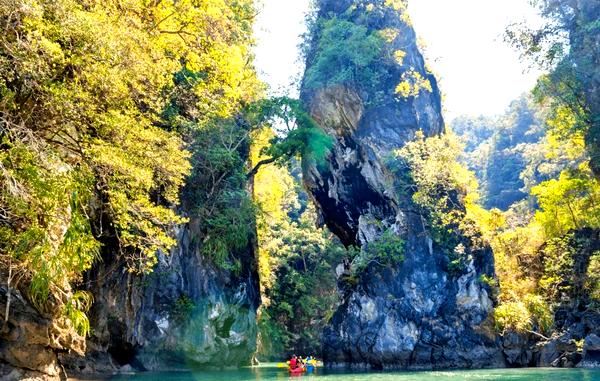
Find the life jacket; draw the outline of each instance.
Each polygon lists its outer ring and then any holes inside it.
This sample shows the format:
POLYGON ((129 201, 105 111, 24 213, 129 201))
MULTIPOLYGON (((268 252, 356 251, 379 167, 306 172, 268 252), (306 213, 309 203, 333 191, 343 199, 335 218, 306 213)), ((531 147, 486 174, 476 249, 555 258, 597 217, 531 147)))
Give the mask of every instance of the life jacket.
POLYGON ((290 361, 290 367, 291 369, 295 369, 297 366, 297 359, 293 358, 290 361))

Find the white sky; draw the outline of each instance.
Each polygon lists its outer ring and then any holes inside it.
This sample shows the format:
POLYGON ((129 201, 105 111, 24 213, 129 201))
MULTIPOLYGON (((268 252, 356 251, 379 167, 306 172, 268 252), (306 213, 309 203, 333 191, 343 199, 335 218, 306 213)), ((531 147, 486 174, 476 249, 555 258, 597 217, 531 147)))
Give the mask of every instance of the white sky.
POLYGON ((256 58, 255 62, 260 78, 267 82, 275 93, 279 93, 286 88, 292 91, 291 94, 295 94, 296 83, 293 90, 289 87, 294 81, 294 77, 298 77, 303 71, 303 63, 299 61, 299 55, 298 46, 301 41, 301 36, 306 30, 304 18, 309 9, 309 0, 258 0, 263 3, 262 8, 259 3, 260 13, 255 28, 255 33, 257 40, 257 45, 255 49, 256 58))
MULTIPOLYGON (((526 72, 527 65, 520 62, 518 54, 503 41, 503 32, 510 23, 526 20, 530 23, 538 21, 535 11, 528 4, 528 0, 411 0, 409 11, 418 36, 427 46, 425 53, 427 60, 436 73, 445 96, 444 101, 446 121, 460 115, 488 115, 502 113, 511 101, 532 88, 540 73, 535 71, 526 72)), ((302 70, 302 65, 298 60, 297 46, 304 29, 304 15, 308 9, 309 0, 262 0, 263 4, 255 30, 257 38, 256 63, 260 75, 274 90, 293 89, 290 85, 302 70)))

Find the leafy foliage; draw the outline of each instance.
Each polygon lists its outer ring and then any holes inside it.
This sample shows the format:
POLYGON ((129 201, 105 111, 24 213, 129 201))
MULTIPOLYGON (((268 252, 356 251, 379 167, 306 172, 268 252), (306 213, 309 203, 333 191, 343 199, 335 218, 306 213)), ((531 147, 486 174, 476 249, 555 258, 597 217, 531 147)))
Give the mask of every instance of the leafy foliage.
POLYGON ((558 178, 543 182, 532 189, 532 195, 536 197, 541 210, 536 213, 536 219, 545 227, 548 237, 564 237, 568 232, 586 227, 600 228, 600 207, 598 203, 600 195, 600 184, 594 179, 588 166, 584 164, 579 168, 563 171, 558 178))
POLYGON ((187 295, 183 294, 177 299, 175 301, 171 307, 169 314, 170 321, 174 322, 175 324, 182 325, 189 321, 191 315, 196 307, 196 305, 187 295))
POLYGON ((542 297, 535 295, 527 295, 523 301, 506 302, 497 307, 494 312, 496 324, 496 329, 503 332, 510 330, 522 333, 529 332, 533 330, 539 331, 543 333, 548 332, 553 323, 553 318, 550 309, 542 297))
MULTIPOLYGON (((485 239, 490 242, 494 250, 496 269, 500 282, 499 306, 496 310, 496 324, 500 331, 536 332, 549 333, 553 322, 553 312, 556 308, 585 309, 595 305, 594 286, 590 287, 589 265, 593 264, 590 245, 594 245, 594 234, 590 233, 597 229, 599 212, 596 207, 598 185, 588 166, 588 159, 583 148, 583 139, 579 130, 571 128, 577 119, 568 108, 560 106, 549 113, 542 113, 548 118, 544 123, 547 133, 536 143, 529 143, 528 151, 536 147, 538 157, 527 157, 530 162, 522 169, 521 178, 525 180, 530 194, 528 202, 516 202, 504 212, 496 209, 482 213, 479 223, 483 228, 485 239)), ((521 134, 527 133, 523 130, 516 135, 517 140, 522 140, 521 134)))
POLYGON ((335 243, 329 233, 313 227, 312 217, 306 211, 300 221, 282 225, 272 233, 274 241, 264 242, 274 265, 272 269, 275 281, 264 291, 268 305, 264 307, 260 320, 262 349, 258 352, 265 356, 286 356, 289 351, 314 352, 319 350, 321 332, 339 302, 333 265, 345 255, 345 250, 339 243, 335 243))
POLYGON ((589 292, 592 301, 592 305, 597 308, 600 307, 600 252, 595 252, 593 256, 590 259, 589 265, 588 267, 585 287, 589 292))
POLYGON ((411 180, 400 186, 407 188, 416 204, 421 208, 430 225, 434 242, 447 253, 449 260, 449 270, 456 274, 461 273, 468 263, 469 258, 484 246, 475 220, 481 208, 478 205, 477 183, 472 173, 459 163, 458 159, 461 152, 461 147, 453 136, 447 135, 426 138, 420 131, 414 141, 408 143, 396 153, 398 160, 395 164, 410 171, 411 180))
POLYGON ((395 92, 404 98, 413 97, 417 97, 421 91, 426 90, 424 91, 433 92, 431 82, 417 71, 411 68, 411 70, 404 72, 401 77, 401 82, 395 87, 395 92))
POLYGON ((204 127, 200 127, 194 132, 192 149, 194 153, 192 158, 193 170, 184 190, 183 195, 188 210, 190 210, 195 221, 199 222, 198 243, 203 254, 221 268, 232 270, 236 267, 236 255, 248 248, 255 234, 254 221, 255 209, 250 196, 246 189, 246 157, 249 144, 249 130, 239 127, 234 121, 228 120, 215 124, 211 123, 204 127))
POLYGON ((366 269, 373 263, 382 266, 393 268, 400 264, 404 261, 405 244, 405 240, 390 230, 386 230, 383 234, 374 241, 357 250, 351 264, 351 268, 353 272, 357 276, 366 269))
POLYGON ((333 18, 320 20, 320 35, 315 51, 314 62, 310 65, 305 74, 305 86, 310 89, 316 89, 338 84, 348 83, 376 88, 381 80, 381 74, 373 68, 373 63, 381 56, 384 40, 379 34, 371 32, 364 26, 342 19, 333 18))
MULTIPOLYGON (((260 153, 279 165, 287 164, 291 159, 301 159, 303 164, 313 163, 322 166, 333 145, 333 139, 325 133, 305 110, 299 100, 286 97, 275 97, 260 100, 250 105, 247 111, 247 118, 252 125, 260 127, 268 126, 274 129, 275 133, 271 138, 268 145, 263 146, 260 153)), ((255 170, 258 170, 260 162, 256 162, 255 170)))
POLYGON ((600 172, 600 155, 598 150, 600 138, 600 96, 598 90, 600 86, 598 62, 600 55, 599 41, 600 19, 600 4, 594 0, 559 1, 555 0, 540 0, 535 2, 546 22, 541 28, 532 29, 526 26, 516 27, 508 30, 506 38, 522 51, 524 56, 550 70, 549 74, 541 78, 535 92, 539 99, 547 100, 555 111, 559 111, 561 107, 567 107, 573 114, 578 122, 573 125, 583 133, 590 160, 590 166, 597 179, 600 172))
MULTIPOLYGON (((260 332, 258 354, 261 358, 273 359, 288 355, 288 351, 317 352, 321 332, 337 306, 338 298, 335 275, 333 268, 346 254, 345 249, 326 231, 315 227, 315 213, 308 203, 308 197, 299 183, 300 169, 297 161, 293 159, 285 165, 264 166, 255 174, 253 187, 254 197, 259 207, 258 220, 258 257, 263 305, 260 310, 258 322, 260 332)), ((253 144, 251 152, 251 162, 255 165, 268 157, 270 143, 276 135, 272 128, 266 127, 253 133, 253 144)))
POLYGON ((358 1, 351 3, 344 12, 329 13, 327 9, 321 10, 308 19, 309 29, 303 47, 303 53, 306 59, 303 88, 310 91, 341 85, 351 87, 358 91, 365 104, 373 105, 400 99, 417 97, 424 91, 432 92, 431 76, 429 72, 417 70, 412 59, 406 59, 407 53, 404 46, 398 44, 398 37, 405 33, 404 27, 411 26, 407 11, 407 2, 402 0, 372 1, 358 1))
POLYGON ((90 332, 90 324, 86 314, 91 307, 94 299, 90 293, 83 291, 77 291, 69 298, 64 307, 64 314, 71 322, 75 330, 82 336, 87 336, 90 332))
MULTIPOLYGON (((168 251, 175 243, 171 232, 174 225, 186 221, 175 213, 181 188, 190 170, 190 153, 183 148, 202 149, 203 140, 194 140, 221 121, 231 119, 244 102, 254 99, 261 90, 250 62, 253 8, 251 0, 161 1, 37 1, 1 0, 0 19, 2 53, 0 59, 0 258, 3 268, 9 266, 18 270, 20 279, 29 285, 32 301, 42 310, 50 302, 65 306, 61 310, 82 334, 90 330, 84 314, 89 305, 78 292, 69 299, 63 296, 99 256, 101 247, 126 260, 131 272, 150 272, 155 262, 156 250, 168 251)), ((216 218, 210 223, 220 227, 231 221, 216 218)), ((236 199, 227 193, 219 199, 236 199)), ((195 173, 202 168, 195 159, 195 173)))
POLYGON ((531 96, 524 95, 512 102, 507 112, 501 116, 472 118, 462 117, 453 121, 451 128, 466 144, 466 154, 464 159, 469 168, 475 172, 481 188, 482 204, 487 208, 497 208, 506 210, 515 202, 527 199, 530 186, 548 178, 561 171, 546 159, 543 148, 544 144, 544 110, 535 103, 531 96))

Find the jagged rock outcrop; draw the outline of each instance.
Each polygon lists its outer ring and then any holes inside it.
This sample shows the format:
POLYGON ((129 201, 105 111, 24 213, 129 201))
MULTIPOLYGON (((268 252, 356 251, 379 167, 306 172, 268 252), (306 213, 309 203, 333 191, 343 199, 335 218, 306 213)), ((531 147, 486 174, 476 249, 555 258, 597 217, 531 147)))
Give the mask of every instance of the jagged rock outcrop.
POLYGON ((0 379, 21 379, 28 375, 48 379, 59 379, 64 373, 59 360, 59 353, 71 352, 80 356, 84 354, 86 347, 85 339, 75 331, 69 322, 50 313, 39 313, 23 295, 20 290, 10 289, 11 299, 8 311, 8 318, 5 317, 8 292, 6 285, 2 285, 0 289, 0 379))
POLYGON ((158 370, 179 369, 189 367, 220 367, 248 365, 256 347, 256 311, 260 302, 254 250, 251 246, 244 252, 236 255, 241 261, 241 270, 238 274, 218 269, 201 252, 195 239, 194 224, 190 223, 177 232, 178 244, 169 255, 158 253, 159 263, 149 276, 139 277, 128 273, 122 263, 106 258, 91 271, 86 282, 87 288, 93 293, 95 300, 91 313, 92 335, 88 342, 88 349, 84 358, 76 356, 63 356, 62 360, 68 373, 100 373, 117 371, 124 367, 129 370, 158 370))
POLYGON ((591 334, 586 337, 583 348, 583 359, 578 365, 578 367, 593 368, 600 368, 600 336, 595 334, 591 334))
MULTIPOLYGON (((472 262, 459 274, 453 275, 448 272, 448 257, 433 240, 430 231, 412 200, 412 196, 394 189, 395 175, 387 169, 386 161, 393 151, 402 147, 420 130, 427 136, 441 134, 444 130, 439 90, 434 76, 426 70, 424 60, 417 47, 415 34, 403 12, 403 1, 320 0, 318 18, 322 21, 342 19, 368 28, 369 32, 392 31, 392 39, 386 42, 381 59, 375 60, 368 69, 380 73, 383 80, 374 88, 350 81, 315 88, 307 84, 306 75, 301 96, 305 106, 315 120, 335 141, 326 164, 306 165, 304 169, 305 184, 317 206, 322 221, 347 245, 364 245, 374 241, 387 229, 401 235, 406 242, 403 263, 394 268, 371 265, 346 291, 343 303, 324 332, 323 341, 323 355, 326 365, 380 368, 410 368, 414 369, 501 366, 505 364, 498 340, 491 326, 492 301, 485 286, 479 281, 480 275, 494 276, 494 265, 491 250, 484 249, 473 255, 472 262), (398 95, 397 86, 408 73, 428 82, 431 87, 407 96, 398 95), (392 60, 395 51, 401 51, 402 60, 392 60)), ((316 65, 320 47, 321 24, 317 21, 307 59, 307 73, 316 65)), ((344 40, 340 40, 341 49, 346 49, 344 40)))

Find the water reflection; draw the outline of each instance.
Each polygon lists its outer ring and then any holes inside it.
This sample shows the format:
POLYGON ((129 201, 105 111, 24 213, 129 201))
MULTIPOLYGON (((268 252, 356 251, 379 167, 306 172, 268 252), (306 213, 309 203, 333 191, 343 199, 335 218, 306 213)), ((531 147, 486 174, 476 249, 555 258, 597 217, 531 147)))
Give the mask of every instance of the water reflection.
POLYGON ((272 365, 265 365, 260 367, 235 370, 165 373, 146 373, 134 375, 124 375, 109 377, 104 380, 117 381, 251 381, 296 380, 329 381, 457 381, 462 380, 485 381, 503 381, 507 380, 514 381, 600 381, 600 370, 564 369, 507 369, 463 371, 404 372, 336 372, 320 370, 318 374, 308 374, 294 377, 290 377, 286 370, 272 365))

